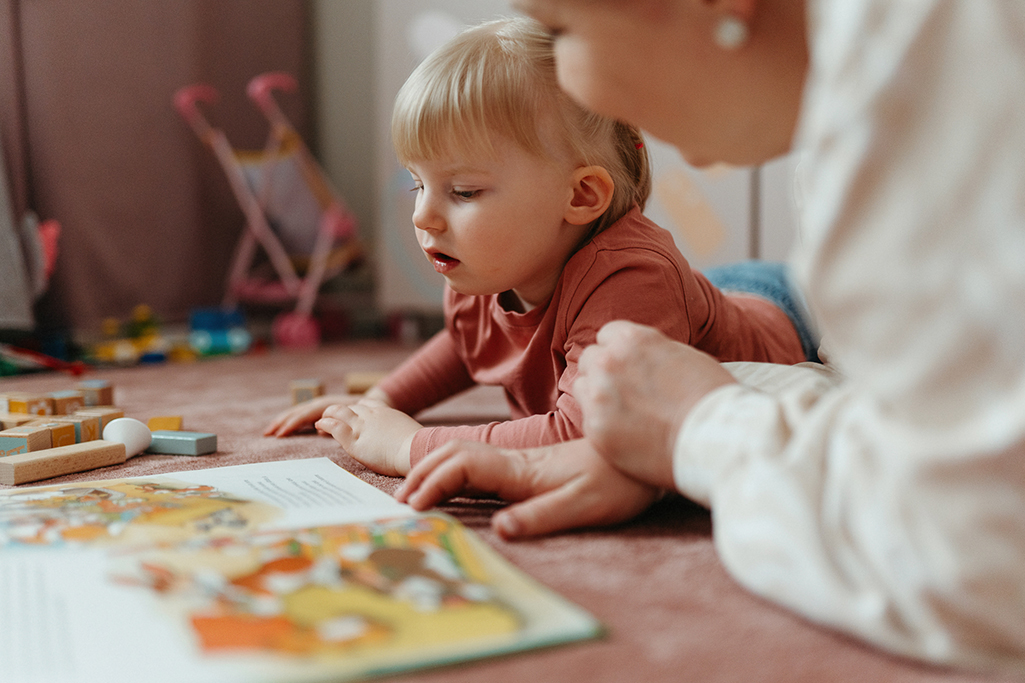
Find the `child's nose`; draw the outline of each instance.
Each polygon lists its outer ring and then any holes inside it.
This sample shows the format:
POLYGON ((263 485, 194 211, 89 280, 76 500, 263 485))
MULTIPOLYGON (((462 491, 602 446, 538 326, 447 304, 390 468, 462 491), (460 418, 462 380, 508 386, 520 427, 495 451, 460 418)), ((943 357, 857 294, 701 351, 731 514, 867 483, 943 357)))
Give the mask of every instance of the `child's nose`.
POLYGON ((421 230, 434 231, 441 231, 444 227, 444 222, 439 212, 435 210, 434 204, 426 191, 421 191, 417 198, 413 214, 413 221, 414 227, 421 230))

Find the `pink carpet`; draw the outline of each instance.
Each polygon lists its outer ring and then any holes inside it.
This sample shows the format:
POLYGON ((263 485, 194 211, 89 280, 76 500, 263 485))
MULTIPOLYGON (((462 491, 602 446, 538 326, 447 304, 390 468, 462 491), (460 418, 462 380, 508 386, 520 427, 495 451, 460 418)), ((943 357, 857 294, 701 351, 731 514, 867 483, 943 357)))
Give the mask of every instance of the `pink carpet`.
MULTIPOLYGON (((703 683, 766 682, 795 683, 958 682, 993 680, 975 675, 932 668, 887 655, 844 636, 809 623, 746 592, 730 578, 718 560, 711 539, 709 513, 679 498, 666 499, 640 518, 619 527, 569 533, 532 541, 508 543, 496 538, 487 524, 498 503, 467 500, 443 508, 474 530, 517 567, 594 614, 608 628, 604 639, 405 675, 384 680, 488 683, 560 681, 616 682, 691 681, 703 683)), ((260 435, 267 420, 290 404, 288 382, 313 376, 324 380, 329 391, 341 392, 346 372, 390 369, 410 352, 400 346, 368 342, 303 354, 275 352, 241 358, 214 359, 196 363, 92 371, 86 377, 113 381, 117 405, 129 416, 145 421, 154 415, 182 415, 187 430, 217 433, 219 449, 215 455, 196 457, 141 455, 121 465, 39 483, 112 478, 267 461, 325 456, 389 493, 399 481, 371 473, 342 452, 332 440, 312 435, 273 440, 260 435)), ((420 417, 441 421, 477 421, 506 415, 501 392, 481 389, 456 398, 420 417)), ((48 373, 0 380, 0 391, 52 391, 73 388, 76 379, 48 373)))

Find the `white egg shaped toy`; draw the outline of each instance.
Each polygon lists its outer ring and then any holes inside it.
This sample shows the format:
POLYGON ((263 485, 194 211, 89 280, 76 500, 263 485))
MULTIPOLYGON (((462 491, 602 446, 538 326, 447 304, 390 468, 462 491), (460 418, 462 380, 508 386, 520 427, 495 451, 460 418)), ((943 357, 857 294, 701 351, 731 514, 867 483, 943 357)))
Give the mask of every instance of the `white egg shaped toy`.
POLYGON ((126 456, 130 458, 142 452, 151 444, 152 434, 147 425, 138 420, 131 418, 117 418, 110 421, 103 430, 102 437, 105 440, 124 444, 126 449, 126 456))

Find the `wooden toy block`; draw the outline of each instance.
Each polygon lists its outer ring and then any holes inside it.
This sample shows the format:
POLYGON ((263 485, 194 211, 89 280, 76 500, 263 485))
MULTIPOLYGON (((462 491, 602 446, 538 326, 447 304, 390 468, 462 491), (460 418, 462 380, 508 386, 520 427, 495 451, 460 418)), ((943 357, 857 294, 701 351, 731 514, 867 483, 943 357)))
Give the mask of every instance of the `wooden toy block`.
POLYGON ((8 413, 4 412, 0 414, 0 429, 8 429, 16 427, 38 419, 38 416, 34 416, 22 413, 8 413))
POLYGON ((113 386, 108 380, 82 380, 77 384, 77 389, 83 393, 85 407, 102 406, 113 406, 113 386))
POLYGON ((317 379, 301 379, 290 382, 290 389, 293 405, 305 402, 324 394, 324 386, 323 382, 317 379))
POLYGON ((76 432, 75 425, 71 423, 55 421, 51 418, 37 418, 27 425, 44 427, 50 431, 50 435, 51 447, 59 447, 69 445, 76 443, 76 432))
POLYGON ((347 373, 345 380, 346 392, 350 394, 363 394, 389 374, 388 372, 378 371, 365 371, 361 372, 353 372, 347 373))
POLYGON ((49 397, 53 400, 54 409, 53 414, 58 415, 70 415, 74 413, 85 406, 83 392, 72 390, 49 393, 49 397))
POLYGON ((109 422, 115 419, 124 417, 124 413, 121 409, 111 406, 97 406, 84 408, 76 412, 75 415, 98 417, 100 424, 100 434, 102 435, 103 430, 109 422))
POLYGON ((183 420, 182 416, 156 416, 150 418, 147 422, 148 428, 152 431, 180 431, 182 428, 183 420))
POLYGON ((47 449, 51 448, 51 431, 45 427, 37 425, 27 424, 0 432, 0 457, 47 449))
POLYGON ((75 425, 76 442, 84 442, 99 439, 101 434, 100 429, 100 421, 99 417, 88 415, 81 415, 80 414, 65 416, 54 416, 53 421, 67 422, 75 425))
POLYGON ((52 415, 54 412, 53 400, 48 396, 39 394, 33 394, 21 392, 7 394, 7 412, 28 414, 35 415, 52 415))
POLYGON ((122 463, 126 461, 126 450, 124 444, 99 440, 31 452, 18 454, 0 458, 0 483, 7 485, 15 485, 122 463))
POLYGON ((160 430, 152 432, 152 442, 145 452, 153 454, 202 455, 213 453, 217 451, 217 439, 216 434, 181 431, 160 430))

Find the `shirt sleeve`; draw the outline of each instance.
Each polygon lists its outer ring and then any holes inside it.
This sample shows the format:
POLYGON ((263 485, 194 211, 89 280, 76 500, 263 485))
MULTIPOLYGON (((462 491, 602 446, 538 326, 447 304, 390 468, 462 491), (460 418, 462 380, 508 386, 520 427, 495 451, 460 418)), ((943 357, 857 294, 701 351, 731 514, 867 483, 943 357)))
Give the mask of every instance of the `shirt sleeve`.
POLYGON ((843 376, 827 368, 729 365, 740 383, 715 390, 696 405, 676 437, 674 475, 679 490, 712 508, 717 549, 728 570, 747 588, 819 622, 847 631, 892 651, 941 663, 1020 671, 1025 667, 1025 305, 1025 100, 1025 5, 994 0, 838 3, 813 2, 813 62, 799 138, 806 146, 802 242, 794 258, 797 270, 843 376))
POLYGON ((475 384, 460 356, 449 331, 444 328, 424 344, 377 385, 391 400, 392 407, 412 415, 445 399, 471 387, 475 384))

